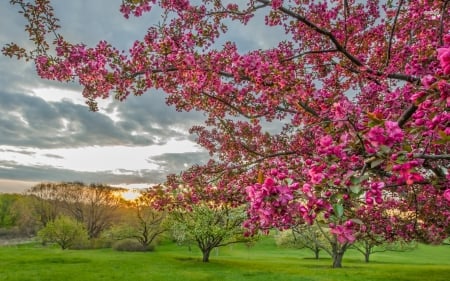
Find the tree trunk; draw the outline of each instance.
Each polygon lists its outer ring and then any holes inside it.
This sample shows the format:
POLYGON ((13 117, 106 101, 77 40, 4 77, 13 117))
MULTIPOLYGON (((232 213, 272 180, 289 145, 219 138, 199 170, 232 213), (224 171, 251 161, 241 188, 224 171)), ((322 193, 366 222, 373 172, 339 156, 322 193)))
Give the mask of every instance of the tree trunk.
POLYGON ((211 250, 212 249, 203 249, 202 252, 203 255, 202 262, 206 262, 205 263, 209 262, 209 258, 211 250))
POLYGON ((369 263, 370 256, 373 246, 371 246, 367 241, 366 243, 364 256, 365 258, 365 262, 368 263, 369 263))
POLYGON ((342 261, 344 253, 344 251, 338 251, 333 254, 333 268, 341 268, 342 266, 342 261))
POLYGON ((315 247, 314 251, 315 255, 315 259, 319 259, 319 255, 320 249, 321 248, 315 247))

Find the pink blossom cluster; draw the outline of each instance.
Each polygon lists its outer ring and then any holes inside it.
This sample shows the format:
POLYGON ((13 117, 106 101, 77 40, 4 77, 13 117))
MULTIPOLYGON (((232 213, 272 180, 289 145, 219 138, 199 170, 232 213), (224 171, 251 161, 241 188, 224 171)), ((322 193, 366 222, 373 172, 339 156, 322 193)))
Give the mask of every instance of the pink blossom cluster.
POLYGON ((448 34, 444 36, 444 40, 445 46, 437 49, 437 57, 438 59, 444 75, 450 75, 450 34, 448 34))
POLYGON ((366 135, 366 137, 370 145, 367 147, 368 153, 375 153, 381 146, 385 146, 391 148, 396 144, 401 142, 404 137, 404 133, 399 126, 397 122, 391 121, 386 121, 383 126, 378 125, 371 128, 366 135))
POLYGON ((148 12, 151 10, 151 6, 150 6, 149 2, 152 2, 152 4, 155 4, 156 0, 151 0, 149 1, 138 1, 136 4, 136 1, 125 1, 121 4, 120 8, 120 12, 122 13, 124 17, 128 19, 131 13, 136 17, 139 17, 143 15, 143 13, 148 12))
POLYGON ((315 191, 312 186, 306 183, 301 186, 290 178, 289 173, 286 169, 281 166, 277 169, 273 167, 262 183, 256 183, 247 187, 246 192, 250 206, 249 211, 250 221, 257 224, 263 229, 267 229, 272 227, 287 228, 295 222, 299 220, 308 224, 312 224, 318 213, 324 210, 331 211, 331 206, 322 198, 316 196, 315 191))
POLYGON ((375 203, 380 204, 383 202, 383 197, 382 193, 383 189, 385 186, 384 182, 374 182, 370 184, 370 190, 368 190, 365 194, 365 200, 366 204, 371 205, 375 203))
POLYGON ((354 234, 354 225, 353 221, 349 220, 344 223, 344 224, 340 225, 330 224, 330 232, 335 235, 338 241, 342 244, 355 242, 356 238, 354 234))
POLYGON ((395 172, 393 176, 391 177, 393 181, 398 183, 399 184, 404 184, 411 185, 415 183, 419 183, 423 181, 424 177, 417 171, 416 167, 420 166, 422 161, 416 160, 412 160, 399 164, 395 164, 392 169, 395 172))

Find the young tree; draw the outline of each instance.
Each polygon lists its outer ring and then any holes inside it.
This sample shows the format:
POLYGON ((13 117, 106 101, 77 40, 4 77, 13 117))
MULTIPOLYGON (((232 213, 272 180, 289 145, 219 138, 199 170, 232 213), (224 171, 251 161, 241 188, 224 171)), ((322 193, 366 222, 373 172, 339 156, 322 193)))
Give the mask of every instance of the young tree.
MULTIPOLYGON (((366 262, 370 261, 370 255, 376 252, 386 251, 390 249, 407 249, 407 247, 399 247, 413 242, 413 239, 419 238, 415 230, 415 225, 420 217, 419 213, 420 209, 416 208, 416 212, 412 212, 405 202, 401 202, 397 199, 393 199, 387 196, 381 204, 374 205, 370 205, 359 208, 355 215, 362 225, 356 236, 357 242, 351 246, 363 254, 366 262)), ((437 240, 443 239, 438 237, 437 240)), ((431 241, 431 239, 425 239, 431 241)))
POLYGON ((370 237, 364 237, 364 239, 359 239, 351 246, 359 252, 364 255, 364 262, 369 263, 371 255, 377 253, 383 252, 390 251, 402 252, 411 251, 417 248, 417 242, 413 241, 405 241, 400 239, 396 241, 386 241, 385 237, 379 236, 374 236, 370 237))
POLYGON ((64 250, 69 248, 79 241, 87 240, 88 236, 86 230, 83 225, 78 222, 74 219, 70 217, 64 216, 60 216, 53 221, 49 222, 45 227, 38 232, 38 237, 44 242, 52 242, 57 244, 64 250))
POLYGON ((154 87, 167 92, 167 102, 180 110, 201 110, 207 115, 206 127, 196 126, 190 131, 198 135, 198 142, 211 152, 215 160, 202 167, 195 167, 185 174, 186 180, 213 173, 220 174, 218 188, 247 188, 250 219, 246 225, 253 231, 274 227, 287 228, 292 224, 309 223, 319 218, 330 223, 330 231, 341 245, 352 243, 360 225, 351 220, 358 208, 365 205, 381 204, 383 191, 388 191, 411 211, 421 215, 414 227, 425 241, 448 236, 450 210, 449 136, 450 66, 449 1, 379 1, 331 0, 323 2, 300 0, 203 1, 123 0, 120 10, 126 18, 150 12, 155 5, 161 8, 165 20, 161 25, 149 28, 143 40, 137 40, 129 51, 124 53, 103 41, 93 47, 66 41, 60 31, 49 0, 36 0, 34 5, 24 0, 11 0, 20 7, 29 23, 26 28, 36 47, 29 51, 11 42, 2 50, 5 55, 34 60, 38 73, 42 78, 63 81, 77 81, 84 86, 83 94, 92 109, 97 109, 95 99, 108 97, 112 93, 121 101, 131 94, 140 95, 154 87), (220 39, 226 38, 228 28, 243 28, 251 21, 262 17, 265 30, 278 34, 280 29, 286 31, 279 43, 263 49, 255 45, 253 50, 243 52, 237 42, 225 42, 219 46, 220 39), (275 121, 280 123, 279 130, 271 131, 264 124, 275 121), (418 200, 402 200, 411 195, 418 200))
POLYGON ((231 208, 228 206, 212 206, 200 203, 194 205, 188 210, 177 209, 171 213, 171 217, 174 222, 172 226, 173 232, 177 234, 174 237, 177 241, 182 243, 186 241, 194 241, 202 253, 202 262, 209 262, 210 253, 213 249, 236 243, 242 243, 250 240, 244 237, 244 231, 242 224, 246 217, 244 208, 231 208))
POLYGON ((315 259, 319 259, 322 248, 326 243, 325 239, 320 231, 317 226, 311 225, 312 226, 303 224, 298 226, 294 226, 288 231, 284 231, 279 233, 276 238, 277 245, 282 246, 292 247, 302 249, 306 248, 313 252, 315 259))
POLYGON ((224 190, 212 185, 206 185, 202 178, 198 177, 195 181, 198 185, 193 186, 184 184, 183 179, 173 175, 168 177, 167 185, 162 185, 156 186, 148 190, 146 197, 151 199, 153 206, 166 211, 169 215, 169 224, 173 224, 171 228, 173 237, 178 243, 183 244, 187 242, 196 244, 202 253, 202 262, 209 262, 210 253, 213 249, 236 243, 243 243, 252 241, 252 238, 245 236, 245 230, 243 227, 243 223, 247 217, 244 206, 240 203, 236 204, 241 196, 240 192, 234 193, 230 192, 231 188, 224 194, 224 190), (228 200, 224 200, 226 196, 228 200))
POLYGON ((168 227, 165 223, 166 217, 166 212, 157 210, 152 205, 152 199, 145 195, 144 191, 140 196, 134 200, 126 203, 127 212, 122 211, 123 221, 121 224, 114 226, 111 232, 114 239, 119 239, 119 240, 132 238, 137 240, 141 245, 143 249, 148 249, 157 238, 167 231, 168 227))

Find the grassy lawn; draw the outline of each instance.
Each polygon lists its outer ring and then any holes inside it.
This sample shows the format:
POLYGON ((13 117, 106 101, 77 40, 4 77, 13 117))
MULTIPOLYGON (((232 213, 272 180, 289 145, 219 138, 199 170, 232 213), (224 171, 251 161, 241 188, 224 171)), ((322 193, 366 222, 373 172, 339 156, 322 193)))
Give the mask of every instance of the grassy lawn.
POLYGON ((118 280, 180 280, 184 281, 197 280, 287 280, 354 280, 363 281, 379 280, 385 281, 396 280, 445 281, 450 280, 450 246, 437 247, 421 245, 416 250, 409 252, 389 252, 373 254, 370 264, 364 263, 362 255, 355 251, 346 252, 342 269, 330 269, 331 260, 323 254, 323 258, 317 260, 311 259, 312 253, 305 250, 279 249, 267 238, 251 248, 240 245, 229 246, 212 253, 210 264, 201 263, 201 254, 195 249, 190 251, 185 247, 178 247, 172 244, 165 244, 158 247, 155 252, 142 253, 117 252, 110 249, 98 250, 62 250, 55 248, 43 248, 35 244, 0 247, 0 281, 40 281, 118 280))

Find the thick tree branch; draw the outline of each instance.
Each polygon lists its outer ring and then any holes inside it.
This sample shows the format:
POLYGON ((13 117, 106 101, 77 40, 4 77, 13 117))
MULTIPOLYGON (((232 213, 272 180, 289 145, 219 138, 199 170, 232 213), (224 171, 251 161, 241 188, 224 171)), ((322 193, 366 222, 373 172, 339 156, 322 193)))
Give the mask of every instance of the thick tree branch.
MULTIPOLYGON (((359 67, 361 67, 365 65, 357 58, 349 52, 347 50, 337 39, 330 31, 321 28, 306 18, 282 6, 278 9, 282 12, 296 19, 304 24, 308 27, 325 36, 329 38, 336 48, 336 50, 342 53, 346 57, 354 64, 359 67)), ((390 74, 386 75, 385 73, 378 71, 367 69, 366 72, 377 76, 386 76, 389 78, 394 79, 401 80, 413 83, 417 83, 418 79, 417 78, 402 74, 390 74)), ((266 4, 270 4, 270 1, 266 0, 257 0, 258 2, 266 4)))
POLYGON ((411 104, 403 113, 399 118, 397 121, 399 127, 402 128, 414 113, 417 109, 419 107, 415 106, 417 105, 411 104))

